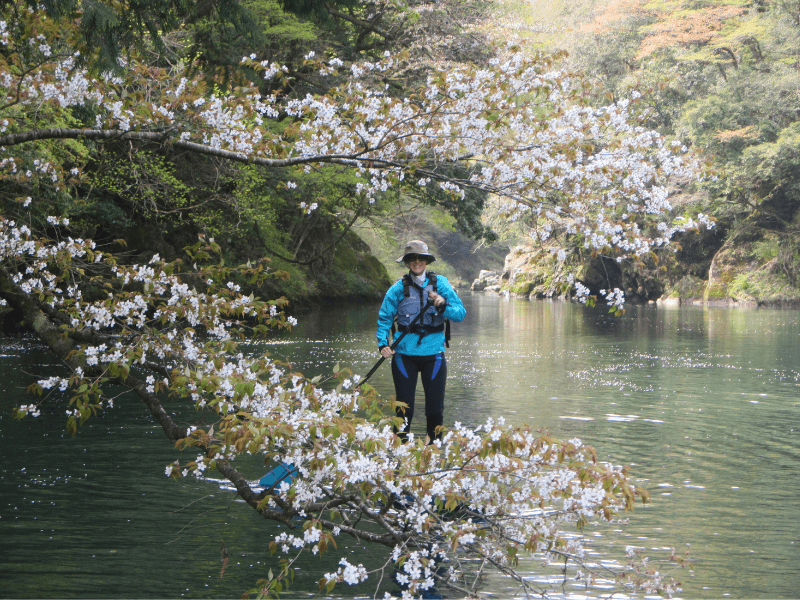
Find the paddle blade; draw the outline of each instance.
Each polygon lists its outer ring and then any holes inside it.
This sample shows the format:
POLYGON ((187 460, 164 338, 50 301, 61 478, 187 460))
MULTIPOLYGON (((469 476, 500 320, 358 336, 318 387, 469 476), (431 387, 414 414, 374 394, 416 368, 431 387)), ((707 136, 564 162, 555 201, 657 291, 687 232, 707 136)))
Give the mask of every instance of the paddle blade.
POLYGON ((285 463, 282 463, 271 470, 260 479, 259 483, 262 487, 269 488, 273 487, 284 481, 290 484, 296 471, 292 466, 285 463))

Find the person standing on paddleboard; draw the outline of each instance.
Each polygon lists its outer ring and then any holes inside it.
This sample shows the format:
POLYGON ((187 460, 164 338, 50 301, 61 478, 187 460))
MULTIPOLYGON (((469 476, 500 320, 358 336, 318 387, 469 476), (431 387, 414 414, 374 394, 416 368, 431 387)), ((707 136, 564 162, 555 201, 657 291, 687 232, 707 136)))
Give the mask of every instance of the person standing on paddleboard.
POLYGON ((444 352, 449 340, 449 321, 462 322, 466 314, 463 304, 447 278, 426 269, 436 259, 429 253, 427 244, 416 239, 406 244, 403 255, 396 261, 406 265, 410 271, 388 289, 379 311, 377 337, 380 353, 385 358, 392 358, 392 372, 397 400, 408 404, 406 409, 398 409, 397 414, 406 420, 398 434, 405 442, 414 414, 417 379, 421 377, 425 398, 425 413, 427 420, 426 445, 441 435, 436 430, 443 424, 444 402, 447 368, 444 352), (389 336, 396 330, 407 333, 392 350, 389 336))

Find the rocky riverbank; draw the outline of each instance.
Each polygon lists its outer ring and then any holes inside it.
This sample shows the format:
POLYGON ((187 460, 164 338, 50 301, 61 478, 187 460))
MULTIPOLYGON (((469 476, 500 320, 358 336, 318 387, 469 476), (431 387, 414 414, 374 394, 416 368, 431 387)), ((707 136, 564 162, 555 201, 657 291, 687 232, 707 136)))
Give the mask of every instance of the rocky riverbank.
MULTIPOLYGON (((595 295, 601 290, 619 288, 625 292, 626 301, 633 303, 651 302, 664 305, 699 304, 713 306, 800 306, 800 289, 786 258, 782 258, 780 245, 776 241, 762 238, 734 246, 725 244, 714 253, 703 278, 692 273, 699 270, 697 264, 675 262, 660 269, 645 269, 641 265, 621 264, 600 257, 591 259, 575 270, 576 278, 595 295)), ((473 291, 492 292, 518 298, 543 298, 556 297, 571 298, 574 288, 564 282, 565 267, 547 247, 522 245, 512 248, 507 256, 502 271, 482 270, 469 288, 473 291)))

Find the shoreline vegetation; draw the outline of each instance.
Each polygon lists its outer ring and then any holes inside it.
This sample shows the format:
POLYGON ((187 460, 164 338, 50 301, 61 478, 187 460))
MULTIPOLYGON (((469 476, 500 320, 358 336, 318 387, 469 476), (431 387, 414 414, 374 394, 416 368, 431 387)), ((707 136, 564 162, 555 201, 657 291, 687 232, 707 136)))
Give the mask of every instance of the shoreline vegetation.
MULTIPOLYGON (((751 273, 754 269, 746 265, 738 272, 732 269, 725 273, 732 283, 726 286, 719 272, 706 279, 686 274, 670 285, 665 286, 656 281, 645 280, 635 271, 621 269, 611 270, 598 261, 584 265, 581 275, 593 281, 611 280, 612 287, 619 287, 625 291, 627 301, 633 304, 652 304, 660 306, 692 305, 739 308, 747 307, 800 308, 800 292, 772 273, 758 273, 766 282, 762 287, 764 295, 759 295, 757 290, 752 293, 743 290, 742 282, 753 281, 751 273), (614 277, 609 277, 610 270, 614 277)), ((542 255, 541 249, 522 246, 514 248, 509 254, 502 269, 484 269, 468 288, 474 292, 487 292, 520 299, 558 299, 569 301, 574 298, 569 290, 565 292, 559 284, 557 267, 549 257, 542 255)))
MULTIPOLYGON (((686 304, 739 307, 799 307, 800 301, 800 157, 796 150, 800 142, 800 53, 797 7, 786 3, 754 3, 682 2, 658 5, 644 2, 535 2, 520 5, 512 0, 503 0, 494 5, 494 17, 473 26, 491 39, 504 39, 534 51, 566 51, 565 67, 582 71, 597 85, 599 101, 624 99, 633 91, 643 94, 644 101, 639 114, 643 124, 680 139, 705 161, 707 173, 700 181, 678 181, 669 195, 675 212, 688 210, 710 214, 715 224, 712 229, 679 234, 673 248, 620 264, 586 251, 576 242, 566 261, 578 279, 592 291, 619 288, 629 303, 686 304)), ((480 269, 497 274, 491 282, 478 275, 470 289, 487 289, 518 298, 572 297, 573 290, 564 290, 560 280, 565 267, 553 258, 555 244, 526 237, 515 224, 496 219, 486 219, 510 247, 503 264, 481 263, 480 269)))

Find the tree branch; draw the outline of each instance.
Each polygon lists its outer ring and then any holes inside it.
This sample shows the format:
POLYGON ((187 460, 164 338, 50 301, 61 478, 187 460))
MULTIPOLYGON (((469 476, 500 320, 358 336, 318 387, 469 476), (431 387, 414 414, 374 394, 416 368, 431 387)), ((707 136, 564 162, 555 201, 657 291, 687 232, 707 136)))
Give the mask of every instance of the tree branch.
POLYGON ((72 339, 64 335, 64 331, 60 327, 56 326, 40 308, 36 301, 16 284, 8 271, 4 266, 0 266, 0 289, 3 293, 3 297, 20 311, 26 324, 45 342, 58 357, 74 370, 80 363, 71 355, 75 345, 72 339))
POLYGON ((382 37, 388 41, 392 41, 396 39, 395 35, 388 31, 376 26, 369 22, 354 17, 338 10, 331 5, 326 3, 325 8, 328 13, 335 17, 339 18, 359 27, 365 29, 382 37))
POLYGON ((367 202, 362 202, 351 221, 345 227, 341 234, 336 239, 310 259, 301 261, 296 259, 292 259, 284 256, 270 249, 268 246, 257 221, 254 221, 256 234, 267 252, 278 258, 287 262, 304 266, 308 266, 323 256, 338 244, 352 227, 360 216, 367 205, 367 202))
POLYGON ((49 139, 64 139, 119 140, 134 140, 160 143, 200 154, 217 157, 237 162, 277 168, 317 163, 328 163, 352 166, 369 162, 381 162, 374 159, 361 158, 359 153, 348 155, 319 155, 281 159, 273 159, 249 156, 239 153, 218 148, 214 148, 198 143, 172 138, 168 132, 125 131, 57 128, 47 128, 0 136, 0 146, 12 146, 34 141, 49 139))

